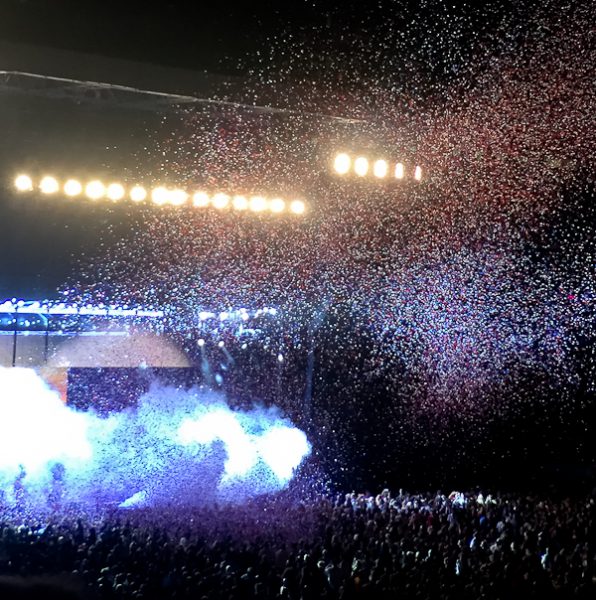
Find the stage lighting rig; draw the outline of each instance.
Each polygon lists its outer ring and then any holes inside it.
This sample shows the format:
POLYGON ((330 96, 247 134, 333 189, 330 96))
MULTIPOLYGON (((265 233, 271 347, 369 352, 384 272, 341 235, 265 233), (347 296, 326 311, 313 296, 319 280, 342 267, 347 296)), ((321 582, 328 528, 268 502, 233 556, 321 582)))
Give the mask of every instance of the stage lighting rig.
POLYGON ((391 163, 386 160, 381 158, 375 159, 370 159, 365 156, 358 156, 353 158, 348 154, 344 152, 337 153, 333 160, 333 172, 337 175, 343 177, 347 177, 352 174, 362 179, 372 176, 377 179, 387 180, 392 178, 387 176, 393 173, 393 178, 397 180, 403 180, 409 174, 411 178, 418 182, 422 180, 422 168, 418 165, 406 168, 403 162, 391 163))
POLYGON ((149 191, 143 186, 136 184, 129 188, 122 183, 113 182, 106 184, 98 179, 93 179, 84 185, 77 179, 69 178, 62 184, 54 176, 45 176, 36 184, 31 175, 21 174, 14 179, 14 186, 19 193, 31 193, 37 189, 42 193, 48 195, 58 193, 61 189, 66 196, 73 197, 84 195, 88 200, 96 201, 104 198, 113 201, 123 200, 128 197, 133 203, 140 204, 149 199, 155 205, 160 207, 165 206, 181 207, 189 205, 195 208, 213 208, 220 211, 228 209, 239 211, 276 214, 289 213, 296 215, 303 215, 308 207, 302 199, 287 200, 277 196, 270 198, 260 195, 246 196, 242 194, 233 195, 223 191, 210 193, 202 190, 190 192, 180 187, 171 188, 163 185, 158 185, 149 191))

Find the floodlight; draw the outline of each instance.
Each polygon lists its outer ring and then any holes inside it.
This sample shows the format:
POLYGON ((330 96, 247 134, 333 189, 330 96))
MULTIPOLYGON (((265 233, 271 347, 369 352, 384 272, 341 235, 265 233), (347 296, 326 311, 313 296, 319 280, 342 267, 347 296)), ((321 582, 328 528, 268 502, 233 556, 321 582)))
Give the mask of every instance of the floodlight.
POLYGON ((401 163, 397 163, 395 167, 395 178, 398 179, 403 179, 404 175, 404 165, 401 163))
POLYGON ((295 214, 302 214, 304 213, 306 208, 304 202, 300 200, 295 200, 291 202, 290 207, 291 212, 295 214))
POLYGON ((20 175, 15 178, 14 183, 17 190, 21 192, 30 191, 33 189, 33 183, 31 178, 27 175, 20 175))
POLYGON ((415 170, 414 175, 415 180, 420 181, 422 178, 422 170, 420 166, 416 166, 415 170))
POLYGON ((247 209, 249 205, 248 200, 245 196, 239 195, 237 195, 233 197, 232 204, 234 209, 237 210, 245 210, 247 209))
POLYGON ((260 212, 266 210, 267 206, 267 200, 263 197, 259 196, 255 196, 250 199, 250 209, 255 212, 260 212))
POLYGON ((364 157, 358 157, 354 163, 354 171, 358 176, 363 177, 368 173, 369 165, 368 160, 364 157))
POLYGON ((164 187, 160 186, 153 189, 151 194, 152 200, 156 205, 161 206, 167 203, 169 199, 169 191, 164 187))
POLYGON ((112 183, 107 187, 106 194, 110 200, 117 201, 123 198, 125 194, 125 189, 121 184, 117 183, 112 183))
POLYGON ((145 200, 147 196, 147 191, 141 186, 136 185, 130 191, 130 197, 132 201, 137 202, 141 202, 145 200))
POLYGON ((223 209, 229 206, 230 198, 227 194, 222 193, 218 193, 213 196, 212 200, 212 204, 214 208, 219 209, 223 209))
POLYGON ((203 347, 205 344, 205 340, 201 338, 200 338, 197 343, 199 347, 203 347))
POLYGON ((75 196, 79 195, 82 191, 82 185, 78 180, 74 179, 69 179, 64 185, 64 191, 66 195, 71 196, 75 196))
POLYGON ((88 198, 92 200, 96 200, 102 198, 106 192, 105 187, 102 182, 98 180, 95 180, 88 183, 85 188, 85 193, 88 198))
POLYGON ((187 202, 188 198, 188 193, 181 189, 176 189, 169 192, 170 202, 173 206, 181 206, 187 202))
POLYGON ((210 199, 208 194, 204 192, 196 192, 193 196, 193 206, 201 208, 204 207, 208 207, 210 199))
POLYGON ((276 213, 280 213, 284 211, 285 207, 285 202, 283 199, 279 198, 275 198, 270 201, 270 208, 271 212, 276 213))
POLYGON ((374 163, 373 170, 373 174, 378 178, 383 178, 387 175, 388 169, 388 165, 386 161, 381 159, 382 160, 378 160, 374 163))
POLYGON ((345 153, 340 153, 336 155, 334 162, 334 169, 336 173, 341 175, 345 174, 349 171, 351 164, 351 158, 345 153))
POLYGON ((59 183, 55 178, 50 176, 45 176, 47 177, 43 177, 40 183, 40 188, 41 192, 45 194, 49 194, 56 193, 59 189, 59 183))

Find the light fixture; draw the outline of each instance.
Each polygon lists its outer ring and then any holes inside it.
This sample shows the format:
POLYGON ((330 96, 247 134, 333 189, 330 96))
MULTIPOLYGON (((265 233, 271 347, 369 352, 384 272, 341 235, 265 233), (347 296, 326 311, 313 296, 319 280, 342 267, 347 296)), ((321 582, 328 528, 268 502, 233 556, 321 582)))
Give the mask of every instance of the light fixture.
POLYGON ((125 194, 125 189, 121 184, 117 183, 112 183, 107 187, 106 194, 110 200, 117 201, 123 198, 125 194))
POLYGON ((163 206, 168 202, 169 198, 169 191, 164 187, 160 186, 153 189, 151 196, 153 203, 159 206, 163 206))
POLYGON ((233 197, 232 204, 234 209, 237 210, 247 210, 249 205, 248 200, 245 196, 239 195, 237 195, 233 197))
POLYGON ((98 180, 95 180, 88 183, 85 188, 85 194, 89 199, 93 200, 97 200, 101 198, 105 195, 106 190, 102 182, 98 180))
POLYGON ((204 192, 198 192, 194 193, 193 198, 193 206, 199 208, 207 207, 209 205, 210 199, 208 194, 204 192))
POLYGON ((39 186, 42 193, 46 194, 50 194, 55 193, 59 190, 59 184, 57 180, 53 177, 49 176, 42 177, 42 179, 39 186))
POLYGON ((17 190, 21 192, 31 191, 33 188, 33 183, 31 177, 23 174, 16 177, 14 183, 17 190))
POLYGON ((357 175, 363 177, 368 173, 369 165, 368 160, 364 157, 358 157, 354 162, 354 170, 357 175))
POLYGON ((373 166, 373 173, 375 177, 379 178, 383 178, 387 175, 388 169, 388 165, 386 161, 381 159, 376 161, 373 166))
POLYGON ((266 210, 267 206, 267 202, 265 198, 260 196, 255 196, 250 198, 250 209, 255 212, 260 212, 266 210))
POLYGON ((270 208, 271 212, 276 213, 280 213, 284 211, 285 207, 285 202, 283 199, 279 198, 275 198, 270 201, 270 208))
POLYGON ((295 214, 302 214, 304 213, 306 208, 304 202, 300 200, 295 200, 291 202, 290 207, 290 211, 295 214))
POLYGON ((67 196, 73 197, 81 194, 82 190, 82 185, 78 180, 74 179, 69 179, 64 185, 64 191, 67 196))
POLYGON ((342 175, 348 173, 351 165, 351 159, 348 154, 344 153, 340 153, 336 155, 334 162, 334 169, 336 173, 342 175))
POLYGON ((415 180, 420 181, 422 178, 422 170, 420 166, 416 166, 415 168, 414 175, 415 180))
POLYGON ((137 185, 132 187, 130 191, 130 197, 132 201, 137 202, 141 202, 145 200, 147 196, 147 192, 144 187, 137 185))
POLYGON ((395 178, 398 179, 403 179, 404 175, 404 165, 401 163, 397 163, 395 167, 395 178))
POLYGON ((174 206, 182 206, 187 202, 188 198, 188 193, 181 189, 173 189, 169 194, 169 199, 170 203, 174 206))
POLYGON ((222 193, 218 193, 213 196, 212 200, 212 204, 214 208, 219 209, 223 209, 229 206, 230 198, 227 194, 222 193))

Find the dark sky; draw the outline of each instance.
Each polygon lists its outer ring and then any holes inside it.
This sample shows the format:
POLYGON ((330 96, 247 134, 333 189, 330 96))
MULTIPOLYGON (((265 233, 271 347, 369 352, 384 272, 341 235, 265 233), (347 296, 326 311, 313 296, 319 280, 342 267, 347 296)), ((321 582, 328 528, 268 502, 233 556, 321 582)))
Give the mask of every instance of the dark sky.
POLYGON ((0 6, 0 35, 3 39, 37 44, 190 68, 197 68, 215 71, 234 72, 239 60, 264 45, 268 37, 283 29, 297 29, 326 23, 328 14, 336 14, 336 8, 320 2, 264 0, 256 2, 228 1, 224 2, 180 1, 147 2, 142 0, 4 0, 0 6))
POLYGON ((368 1, 346 0, 272 0, 211 2, 196 0, 149 2, 142 0, 3 0, 0 4, 0 39, 81 51, 182 67, 232 74, 243 70, 259 52, 266 51, 271 38, 283 39, 287 34, 300 35, 310 30, 332 29, 337 33, 356 33, 388 26, 409 33, 411 19, 428 20, 438 23, 463 18, 481 26, 500 19, 503 14, 532 5, 535 1, 488 0, 479 8, 464 0, 404 0, 380 0, 368 1))

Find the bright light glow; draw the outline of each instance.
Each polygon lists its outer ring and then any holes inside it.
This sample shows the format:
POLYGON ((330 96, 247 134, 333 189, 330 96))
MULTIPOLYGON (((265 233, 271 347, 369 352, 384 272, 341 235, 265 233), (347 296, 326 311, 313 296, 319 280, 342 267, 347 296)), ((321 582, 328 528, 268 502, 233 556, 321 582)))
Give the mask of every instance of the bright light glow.
POLYGON ((218 346, 219 348, 223 348, 225 346, 225 342, 222 340, 218 342, 218 346))
POLYGON ((3 394, 0 406, 0 489, 4 489, 6 483, 15 479, 22 466, 27 473, 28 480, 39 476, 55 462, 61 460, 67 462, 91 458, 92 450, 87 438, 88 419, 81 413, 69 410, 61 400, 59 394, 49 389, 43 381, 33 370, 18 368, 8 369, 0 367, 0 380, 3 394))
POLYGON ((255 212, 260 212, 266 210, 267 206, 267 200, 263 197, 259 196, 255 196, 250 199, 250 209, 255 212))
POLYGON ((59 189, 59 184, 57 180, 53 177, 49 176, 42 177, 40 184, 40 188, 41 192, 45 194, 49 194, 56 193, 59 189))
POLYGON ((101 418, 93 411, 75 411, 31 369, 0 367, 0 490, 4 507, 15 507, 16 481, 22 486, 28 511, 47 510, 48 492, 53 476, 60 473, 55 463, 62 463, 65 476, 60 487, 65 507, 72 504, 95 506, 99 498, 125 506, 169 504, 173 498, 185 504, 203 500, 208 492, 211 498, 235 502, 261 494, 277 492, 286 485, 311 449, 305 435, 274 409, 231 410, 223 395, 197 388, 185 390, 155 385, 141 397, 134 411, 114 412, 107 418, 101 418), (213 489, 208 490, 200 485, 205 478, 213 489))
POLYGON ((306 208, 304 202, 300 200, 295 200, 291 202, 290 207, 290 211, 295 214, 302 214, 304 213, 306 208))
POLYGON ((125 194, 125 189, 121 184, 117 183, 111 183, 107 188, 106 195, 110 200, 117 201, 123 198, 125 194))
POLYGON ((147 196, 147 191, 141 186, 136 185, 130 191, 130 197, 132 201, 137 202, 141 202, 145 200, 147 196))
POLYGON ((279 353, 277 358, 278 362, 282 363, 284 361, 284 357, 283 354, 279 353))
POLYGON ((31 178, 27 175, 20 175, 15 178, 14 184, 17 190, 22 192, 29 191, 33 190, 33 183, 31 178))
POLYGON ((248 209, 249 203, 248 204, 248 200, 245 196, 239 195, 237 195, 233 197, 232 204, 234 209, 237 210, 244 210, 248 209))
POLYGON ((69 179, 64 185, 64 190, 65 194, 72 197, 81 194, 82 190, 82 186, 80 182, 74 179, 69 179))
POLYGON ((92 200, 97 200, 101 198, 105 195, 105 187, 101 181, 95 180, 88 183, 85 188, 85 193, 88 198, 92 200))
POLYGON ((298 429, 285 427, 274 427, 269 430, 257 440, 258 452, 263 458, 269 467, 280 480, 285 481, 289 481, 305 456, 310 453, 310 445, 304 433, 298 429))
POLYGON ((193 206, 200 208, 206 207, 209 205, 210 199, 208 194, 204 192, 196 192, 193 196, 193 206))
POLYGON ((398 179, 403 179, 404 175, 404 165, 401 163, 397 163, 395 167, 395 178, 398 179))
POLYGON ((388 169, 388 165, 386 161, 381 159, 382 160, 378 160, 374 163, 373 170, 374 175, 378 178, 383 178, 387 175, 388 169))
POLYGON ((354 171, 358 176, 363 177, 368 173, 369 165, 368 160, 364 157, 358 157, 354 163, 354 171))
POLYGON ((169 200, 170 192, 164 187, 159 187, 152 189, 152 200, 156 205, 161 206, 166 204, 169 200))
POLYGON ((212 205, 217 209, 223 209, 229 206, 230 198, 227 194, 222 193, 218 193, 213 196, 212 201, 212 205))
POLYGON ((205 340, 201 338, 202 339, 199 339, 197 343, 199 347, 203 347, 205 344, 205 340))
POLYGON ((348 154, 344 153, 340 153, 335 157, 334 164, 334 169, 336 173, 342 175, 348 173, 351 165, 351 159, 348 154))
POLYGON ((422 178, 422 170, 420 166, 416 166, 415 170, 414 175, 415 180, 420 181, 422 178))
POLYGON ((188 198, 188 193, 181 189, 174 189, 169 194, 170 203, 174 206, 182 206, 187 202, 188 198))
POLYGON ((279 198, 275 198, 270 201, 270 210, 274 213, 280 213, 284 211, 285 207, 285 202, 283 199, 279 198))

